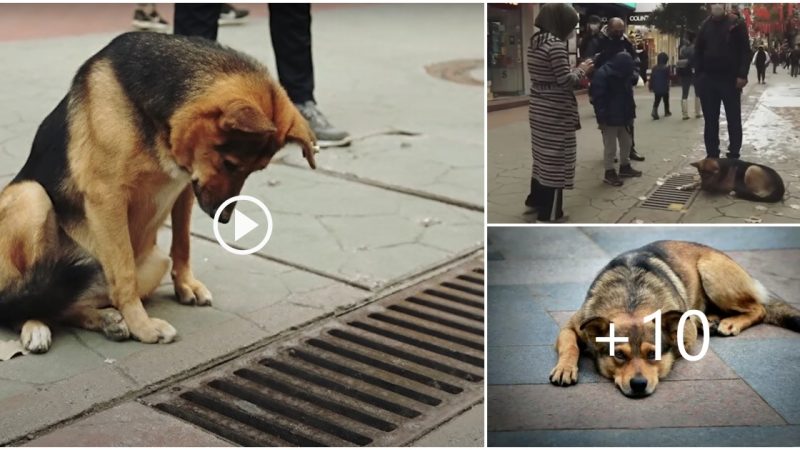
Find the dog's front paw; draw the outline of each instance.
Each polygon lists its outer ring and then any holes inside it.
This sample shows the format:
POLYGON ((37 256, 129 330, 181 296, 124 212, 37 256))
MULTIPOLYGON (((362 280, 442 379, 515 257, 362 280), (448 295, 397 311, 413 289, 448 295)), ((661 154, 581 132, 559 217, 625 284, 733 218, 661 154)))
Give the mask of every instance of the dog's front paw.
POLYGON ((560 363, 551 371, 549 379, 551 383, 558 386, 568 386, 576 384, 578 379, 578 365, 569 365, 560 363))
POLYGON ((136 339, 144 343, 171 343, 175 338, 178 332, 169 323, 163 320, 155 318, 148 318, 147 320, 140 323, 135 326, 128 325, 131 335, 136 339))
POLYGON ((44 353, 48 351, 51 345, 51 331, 47 325, 37 320, 28 320, 23 325, 21 332, 21 341, 24 348, 32 353, 44 353))
POLYGON ((182 278, 175 278, 174 283, 175 293, 177 298, 180 303, 188 305, 209 306, 212 304, 212 294, 203 283, 197 280, 193 277, 184 277, 182 278))
POLYGON ((740 325, 736 323, 736 321, 731 318, 725 318, 720 321, 715 332, 719 335, 724 336, 734 336, 738 335, 741 331, 740 325))

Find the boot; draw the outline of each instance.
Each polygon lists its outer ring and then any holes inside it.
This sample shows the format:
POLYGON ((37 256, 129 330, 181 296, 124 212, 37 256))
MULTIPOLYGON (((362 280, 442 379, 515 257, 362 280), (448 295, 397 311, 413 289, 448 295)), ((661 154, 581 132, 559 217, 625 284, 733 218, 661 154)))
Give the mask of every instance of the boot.
POLYGON ((652 110, 651 117, 655 120, 659 120, 659 117, 657 107, 654 106, 652 110))
MULTIPOLYGON (((640 162, 645 160, 645 157, 637 153, 636 149, 631 149, 630 153, 629 154, 629 159, 635 161, 640 161, 640 162)), ((615 157, 615 162, 616 164, 617 160, 615 157)))
POLYGON ((688 101, 687 99, 683 99, 681 100, 681 104, 682 116, 683 120, 687 120, 689 119, 688 110, 688 101))
POLYGON ((700 98, 696 97, 695 98, 694 106, 695 112, 695 117, 697 118, 701 118, 703 117, 700 98))
POLYGON ((603 181, 607 184, 617 187, 622 186, 623 182, 617 174, 615 170, 611 169, 612 170, 606 170, 605 172, 603 181))
POLYGON ((534 211, 539 207, 534 197, 534 192, 535 194, 537 184, 538 184, 536 180, 532 178, 530 184, 530 192, 525 201, 525 205, 530 209, 528 210, 534 211))
POLYGON ((630 165, 620 166, 619 176, 623 178, 641 177, 643 172, 633 169, 631 165, 630 165))

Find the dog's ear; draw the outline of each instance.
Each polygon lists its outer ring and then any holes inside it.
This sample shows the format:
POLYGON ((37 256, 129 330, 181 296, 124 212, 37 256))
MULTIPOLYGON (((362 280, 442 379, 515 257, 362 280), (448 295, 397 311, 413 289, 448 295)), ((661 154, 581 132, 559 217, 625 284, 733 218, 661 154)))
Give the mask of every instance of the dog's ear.
POLYGON ((234 100, 223 107, 219 121, 219 127, 224 131, 236 131, 253 134, 263 135, 276 132, 277 130, 275 124, 255 105, 245 100, 234 100))
POLYGON ((285 141, 297 143, 302 149, 303 155, 312 169, 316 169, 315 154, 317 150, 316 138, 308 123, 298 112, 287 133, 285 141))
POLYGON ((673 310, 662 313, 661 322, 663 335, 666 337, 670 345, 677 345, 677 332, 680 319, 684 313, 678 310, 673 310))
POLYGON ((699 170, 702 170, 703 160, 699 160, 701 161, 697 161, 689 164, 699 170))
POLYGON ((292 142, 297 144, 301 147, 304 157, 311 168, 316 170, 315 154, 317 150, 317 141, 315 135, 306 119, 302 115, 298 109, 290 99, 283 88, 276 84, 273 85, 272 98, 273 119, 278 129, 275 139, 275 143, 278 149, 282 148, 286 143, 292 142))
POLYGON ((585 331, 592 346, 595 342, 594 339, 598 336, 607 336, 608 334, 610 322, 605 318, 597 316, 584 320, 579 327, 580 330, 585 331))

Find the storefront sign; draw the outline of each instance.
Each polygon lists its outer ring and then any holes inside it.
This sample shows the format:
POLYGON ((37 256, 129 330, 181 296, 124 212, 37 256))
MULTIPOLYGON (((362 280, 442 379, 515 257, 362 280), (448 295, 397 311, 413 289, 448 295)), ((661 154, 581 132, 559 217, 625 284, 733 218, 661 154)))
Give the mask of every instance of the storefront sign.
POLYGON ((650 17, 651 17, 651 13, 647 13, 641 12, 643 13, 633 13, 628 16, 628 23, 632 25, 641 25, 646 24, 650 17))

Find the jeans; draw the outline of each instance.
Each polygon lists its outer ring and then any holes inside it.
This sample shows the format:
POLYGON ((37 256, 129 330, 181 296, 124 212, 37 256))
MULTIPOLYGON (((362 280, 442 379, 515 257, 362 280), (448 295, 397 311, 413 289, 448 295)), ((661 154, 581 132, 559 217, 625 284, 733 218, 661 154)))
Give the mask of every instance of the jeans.
POLYGON ((723 78, 710 76, 703 74, 698 77, 696 84, 697 92, 700 98, 705 121, 704 135, 707 157, 712 158, 718 158, 720 154, 719 126, 720 112, 720 106, 724 105, 728 125, 729 142, 728 157, 739 158, 742 142, 741 101, 741 90, 736 88, 736 78, 723 78))
POLYGON ((617 151, 617 141, 619 141, 619 157, 620 167, 630 165, 630 150, 632 143, 632 126, 612 126, 602 125, 600 128, 602 135, 604 147, 604 166, 605 170, 614 170, 614 161, 617 151))

